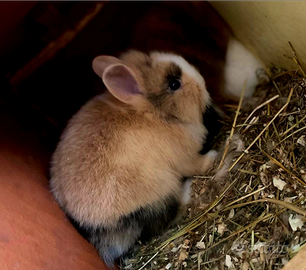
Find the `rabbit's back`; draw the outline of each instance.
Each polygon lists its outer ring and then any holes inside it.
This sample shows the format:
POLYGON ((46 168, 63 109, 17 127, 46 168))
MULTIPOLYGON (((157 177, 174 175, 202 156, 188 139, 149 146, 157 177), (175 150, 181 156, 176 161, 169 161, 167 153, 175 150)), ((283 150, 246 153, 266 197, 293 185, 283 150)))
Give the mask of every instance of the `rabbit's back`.
POLYGON ((201 149, 204 129, 194 130, 195 134, 188 128, 182 125, 170 125, 149 117, 145 117, 137 112, 125 111, 131 109, 122 107, 118 110, 116 102, 101 95, 85 105, 70 121, 53 157, 51 185, 53 192, 63 208, 73 217, 85 224, 110 226, 116 223, 121 217, 133 212, 142 207, 147 207, 159 210, 170 195, 177 199, 181 194, 181 184, 180 180, 183 176, 179 172, 185 159, 189 159, 187 148, 192 153, 201 149))

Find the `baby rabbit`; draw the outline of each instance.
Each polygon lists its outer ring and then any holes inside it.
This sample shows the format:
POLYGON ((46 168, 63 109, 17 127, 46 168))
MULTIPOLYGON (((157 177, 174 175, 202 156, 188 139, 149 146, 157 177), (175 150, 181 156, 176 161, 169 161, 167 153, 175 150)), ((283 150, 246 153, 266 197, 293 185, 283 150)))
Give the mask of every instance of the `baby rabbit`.
POLYGON ((93 68, 97 75, 101 77, 108 91, 95 97, 82 107, 80 111, 73 116, 64 132, 52 158, 51 175, 51 189, 56 199, 67 214, 80 229, 88 240, 94 245, 108 266, 112 267, 115 260, 126 253, 134 244, 136 240, 146 238, 164 230, 176 216, 182 203, 186 203, 183 178, 194 175, 204 174, 212 164, 217 153, 212 150, 204 155, 199 155, 208 132, 203 124, 203 114, 211 103, 203 78, 195 68, 178 55, 157 52, 153 52, 148 55, 137 51, 129 51, 118 58, 107 56, 98 56, 93 61, 93 68))

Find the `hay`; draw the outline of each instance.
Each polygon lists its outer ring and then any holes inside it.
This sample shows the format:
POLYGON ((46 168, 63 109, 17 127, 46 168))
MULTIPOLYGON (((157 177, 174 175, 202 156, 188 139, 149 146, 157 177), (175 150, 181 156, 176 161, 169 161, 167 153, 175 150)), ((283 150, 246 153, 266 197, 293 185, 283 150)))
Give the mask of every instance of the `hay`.
POLYGON ((237 108, 231 107, 228 116, 224 121, 223 129, 215 141, 213 149, 219 149, 219 156, 213 169, 205 177, 195 176, 193 182, 193 193, 191 202, 186 210, 186 214, 176 227, 170 229, 163 235, 155 238, 148 243, 137 245, 129 257, 121 261, 121 269, 227 269, 281 269, 298 251, 306 242, 305 226, 303 226, 306 214, 305 204, 306 200, 305 188, 306 180, 306 80, 299 64, 298 69, 293 71, 268 70, 272 83, 259 86, 251 100, 241 99, 237 108))

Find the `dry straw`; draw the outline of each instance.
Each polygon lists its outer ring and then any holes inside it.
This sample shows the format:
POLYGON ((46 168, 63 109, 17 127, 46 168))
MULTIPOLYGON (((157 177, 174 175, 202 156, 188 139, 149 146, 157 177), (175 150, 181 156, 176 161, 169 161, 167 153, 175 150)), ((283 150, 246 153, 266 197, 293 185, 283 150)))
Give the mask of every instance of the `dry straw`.
POLYGON ((219 269, 223 264, 241 269, 280 269, 306 242, 306 235, 303 223, 306 219, 306 211, 304 203, 306 199, 305 187, 306 183, 306 84, 305 75, 292 45, 293 59, 297 65, 297 70, 290 71, 272 70, 268 73, 273 83, 259 86, 252 101, 244 99, 244 90, 237 107, 228 106, 231 121, 225 121, 221 134, 229 134, 228 138, 220 135, 213 148, 219 148, 221 158, 214 169, 208 175, 194 178, 192 199, 185 216, 176 227, 170 229, 165 234, 137 247, 130 258, 122 261, 121 268, 126 269, 219 269), (229 159, 233 154, 232 145, 237 143, 237 133, 245 144, 245 151, 229 159), (247 112, 243 104, 248 102, 253 108, 247 112), (237 246, 252 247, 249 249, 238 250, 237 246), (255 105, 254 100, 261 100, 255 105), (280 252, 279 247, 284 248, 280 252))

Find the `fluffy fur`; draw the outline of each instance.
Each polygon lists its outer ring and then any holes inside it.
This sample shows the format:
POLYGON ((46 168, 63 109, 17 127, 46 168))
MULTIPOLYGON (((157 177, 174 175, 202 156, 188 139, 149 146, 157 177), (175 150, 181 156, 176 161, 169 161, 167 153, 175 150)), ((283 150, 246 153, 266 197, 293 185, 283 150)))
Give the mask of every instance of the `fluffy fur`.
POLYGON ((77 226, 81 228, 91 243, 98 249, 101 256, 109 266, 127 251, 144 232, 150 231, 155 232, 155 223, 161 231, 174 219, 181 204, 184 191, 182 178, 198 174, 203 174, 211 165, 216 155, 213 151, 203 155, 199 155, 208 132, 203 124, 203 114, 210 103, 209 95, 206 89, 204 80, 196 70, 179 56, 155 52, 147 55, 137 51, 131 51, 118 58, 106 56, 97 57, 93 62, 93 69, 102 79, 109 91, 92 99, 72 118, 63 134, 52 159, 51 178, 51 186, 53 194, 61 206, 77 226), (173 92, 169 87, 169 82, 172 78, 180 81, 181 87, 173 92))
POLYGON ((232 37, 228 43, 227 47, 225 67, 224 69, 225 87, 225 92, 233 95, 238 98, 239 98, 243 89, 245 88, 245 96, 250 98, 259 82, 256 74, 257 70, 262 69, 262 65, 257 58, 238 41, 232 37))

